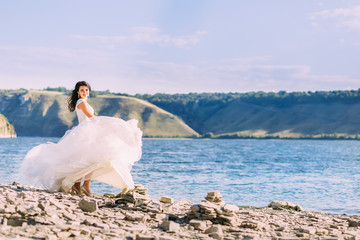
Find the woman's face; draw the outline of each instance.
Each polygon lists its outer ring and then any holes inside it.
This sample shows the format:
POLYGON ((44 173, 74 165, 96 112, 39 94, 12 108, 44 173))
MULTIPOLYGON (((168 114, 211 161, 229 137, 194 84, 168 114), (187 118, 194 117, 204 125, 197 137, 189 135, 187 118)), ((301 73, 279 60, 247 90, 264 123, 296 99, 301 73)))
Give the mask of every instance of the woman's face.
POLYGON ((89 88, 86 86, 80 86, 78 93, 81 99, 82 98, 86 98, 89 94, 89 88))

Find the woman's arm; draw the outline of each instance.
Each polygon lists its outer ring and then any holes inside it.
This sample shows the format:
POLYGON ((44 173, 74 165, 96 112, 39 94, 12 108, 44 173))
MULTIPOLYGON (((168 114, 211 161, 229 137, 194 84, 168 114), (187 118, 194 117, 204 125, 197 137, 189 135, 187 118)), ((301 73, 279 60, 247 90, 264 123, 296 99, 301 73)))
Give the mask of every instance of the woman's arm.
POLYGON ((94 115, 90 112, 88 107, 86 103, 85 102, 81 102, 77 107, 77 108, 81 109, 88 118, 94 117, 94 115))

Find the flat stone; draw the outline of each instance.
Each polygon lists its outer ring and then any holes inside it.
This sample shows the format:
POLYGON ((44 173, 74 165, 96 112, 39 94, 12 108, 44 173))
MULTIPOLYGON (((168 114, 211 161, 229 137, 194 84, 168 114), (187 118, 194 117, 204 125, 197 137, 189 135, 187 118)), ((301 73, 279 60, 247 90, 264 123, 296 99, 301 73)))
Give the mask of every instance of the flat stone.
POLYGON ((193 219, 193 221, 192 219, 189 223, 189 225, 194 227, 194 229, 202 231, 205 231, 207 227, 207 225, 205 221, 193 219))
POLYGON ((210 236, 216 239, 223 239, 224 233, 223 235, 223 231, 221 225, 213 225, 204 232, 210 235, 208 236, 210 236))
POLYGON ((201 202, 199 205, 200 208, 203 209, 213 209, 215 212, 215 209, 219 209, 221 208, 217 205, 213 203, 208 201, 203 201, 205 202, 201 202))
POLYGON ((52 199, 49 199, 50 204, 54 206, 59 210, 65 209, 66 206, 64 204, 60 203, 56 200, 52 199))
POLYGON ((315 234, 316 233, 316 229, 313 227, 303 226, 299 228, 300 232, 312 234, 315 234))
POLYGON ((225 204, 223 208, 225 210, 223 211, 230 212, 238 213, 240 209, 239 208, 238 206, 230 204, 225 204))
POLYGON ((144 219, 144 214, 137 212, 132 213, 130 212, 126 212, 125 215, 125 219, 131 221, 142 221, 143 217, 144 219))
POLYGON ((190 233, 186 232, 180 232, 179 235, 181 238, 192 238, 192 235, 190 233))
POLYGON ((326 229, 321 228, 317 228, 316 230, 316 234, 319 235, 328 235, 329 231, 326 229))
POLYGON ((104 193, 103 196, 109 198, 114 198, 117 196, 115 194, 109 193, 104 193))
POLYGON ((272 208, 275 209, 289 209, 297 211, 302 211, 302 210, 301 206, 293 204, 293 203, 285 201, 273 201, 267 206, 272 208))
POLYGON ((222 194, 221 196, 220 191, 216 190, 217 191, 208 192, 207 195, 209 197, 222 197, 222 194))
POLYGON ((156 238, 154 236, 141 234, 137 234, 136 236, 136 240, 153 240, 156 238))
POLYGON ((172 204, 174 203, 174 199, 170 197, 164 196, 160 198, 160 202, 172 204))
POLYGON ((167 231, 167 232, 171 232, 175 233, 180 231, 180 224, 172 221, 166 220, 165 220, 159 225, 159 229, 160 228, 167 231))
POLYGON ((160 221, 164 220, 168 220, 168 218, 169 218, 167 214, 160 213, 156 213, 152 215, 152 219, 153 218, 160 221))
POLYGON ((279 240, 300 240, 303 238, 295 237, 283 237, 279 238, 279 240))
POLYGON ((71 233, 70 232, 66 232, 62 231, 64 232, 59 232, 55 234, 61 239, 66 239, 70 237, 71 233))
POLYGON ((258 227, 258 223, 253 221, 243 221, 240 225, 240 227, 244 228, 257 229, 258 227))

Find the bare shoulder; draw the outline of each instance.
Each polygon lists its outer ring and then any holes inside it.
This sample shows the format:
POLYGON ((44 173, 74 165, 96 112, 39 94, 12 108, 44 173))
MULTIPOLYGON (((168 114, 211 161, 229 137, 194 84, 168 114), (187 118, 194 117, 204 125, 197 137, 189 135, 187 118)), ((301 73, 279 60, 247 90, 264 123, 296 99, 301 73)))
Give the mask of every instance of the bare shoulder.
POLYGON ((86 108, 86 104, 85 101, 81 101, 77 106, 78 109, 81 109, 86 108))

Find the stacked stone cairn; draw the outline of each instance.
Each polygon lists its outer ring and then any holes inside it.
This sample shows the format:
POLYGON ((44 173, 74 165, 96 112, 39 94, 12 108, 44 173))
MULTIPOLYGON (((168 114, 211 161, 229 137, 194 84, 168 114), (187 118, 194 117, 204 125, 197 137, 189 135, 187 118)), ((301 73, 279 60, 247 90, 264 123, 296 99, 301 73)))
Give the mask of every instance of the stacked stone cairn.
POLYGON ((237 214, 240 210, 238 206, 229 204, 227 204, 223 201, 222 196, 219 191, 214 191, 208 193, 206 197, 205 196, 206 201, 202 201, 201 203, 191 206, 191 210, 186 217, 191 221, 195 219, 200 220, 208 220, 212 222, 212 223, 231 226, 235 226, 239 224, 239 220, 237 214))

